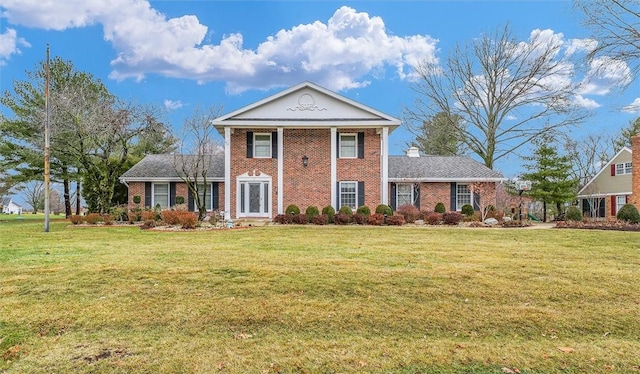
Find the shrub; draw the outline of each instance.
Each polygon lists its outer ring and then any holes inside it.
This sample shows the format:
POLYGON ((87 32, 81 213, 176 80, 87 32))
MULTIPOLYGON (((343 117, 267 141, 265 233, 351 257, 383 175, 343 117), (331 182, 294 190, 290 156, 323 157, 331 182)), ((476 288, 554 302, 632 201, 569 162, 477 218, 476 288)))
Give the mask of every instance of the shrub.
POLYGON ((640 214, 637 209, 633 204, 626 204, 621 207, 616 216, 617 219, 627 222, 632 223, 640 223, 640 214))
POLYGON ((133 202, 136 204, 140 204, 141 200, 141 196, 137 195, 133 196, 133 202))
POLYGON ((102 220, 105 225, 113 225, 113 216, 110 214, 103 214, 102 216, 102 220))
POLYGON ((345 225, 349 224, 351 220, 351 216, 346 214, 339 213, 334 216, 334 223, 337 225, 345 225))
POLYGON ((100 214, 96 213, 90 213, 86 215, 84 219, 88 224, 94 225, 102 219, 102 217, 100 214))
POLYGON ((439 225, 443 220, 443 213, 431 212, 426 215, 425 220, 429 225, 439 225))
POLYGON ((442 213, 440 214, 446 213, 446 209, 444 204, 442 202, 438 202, 435 206, 434 211, 436 213, 442 213))
POLYGON ((83 216, 79 215, 71 215, 69 218, 72 224, 75 225, 81 224, 83 221, 83 216))
POLYGON ((486 215, 485 219, 492 218, 493 218, 501 222, 505 215, 504 211, 500 210, 489 210, 486 215))
POLYGON ((185 197, 183 196, 176 196, 175 199, 175 204, 177 205, 184 204, 185 202, 185 197))
POLYGON ((569 206, 565 214, 565 219, 569 221, 582 221, 582 214, 579 208, 575 206, 569 206))
POLYGON ((279 214, 273 218, 273 222, 280 224, 288 224, 289 222, 289 218, 287 218, 291 215, 279 214))
POLYGON ((295 224, 299 224, 303 225, 308 223, 308 218, 306 214, 293 214, 291 218, 293 223, 295 224))
POLYGON ((144 221, 144 222, 140 227, 140 229, 148 229, 152 228, 156 226, 155 220, 146 220, 148 221, 144 221))
POLYGON ((292 204, 288 206, 287 207, 285 210, 285 214, 292 214, 296 215, 300 214, 300 210, 298 206, 294 204, 292 204))
POLYGON ((404 216, 403 216, 399 214, 398 215, 394 215, 390 216, 387 217, 387 224, 389 225, 398 226, 402 226, 405 222, 404 216))
POLYGON ((379 213, 377 213, 368 217, 368 224, 373 225, 379 226, 383 225, 384 221, 384 215, 379 213))
POLYGON ((331 205, 327 205, 329 206, 325 206, 322 210, 322 214, 327 216, 328 218, 328 223, 332 223, 334 222, 335 210, 331 205))
POLYGON ((127 210, 126 206, 116 206, 111 208, 109 212, 112 216, 114 220, 121 221, 125 221, 128 219, 127 214, 127 210))
POLYGON ((320 215, 317 215, 312 218, 312 223, 316 225, 326 225, 328 222, 328 216, 324 214, 320 215))
POLYGON ((371 215, 371 211, 369 207, 363 205, 357 208, 356 213, 359 214, 366 216, 370 216, 371 215))
POLYGON ((338 213, 340 214, 347 215, 350 217, 353 215, 353 211, 351 207, 347 206, 343 206, 339 209, 338 213))
POLYGON ((141 212, 140 217, 140 218, 142 221, 157 220, 157 214, 155 211, 149 210, 145 210, 141 212))
POLYGON ((462 219, 462 214, 458 212, 448 212, 443 214, 442 219, 443 223, 447 225, 458 225, 462 219))
POLYGON ((389 216, 393 215, 393 211, 389 205, 381 204, 376 207, 375 213, 381 214, 389 216))
POLYGON ((368 217, 370 216, 361 213, 357 213, 353 215, 352 218, 353 223, 361 225, 367 224, 368 222, 368 217))
POLYGON ((411 223, 415 222, 415 220, 419 218, 420 213, 418 208, 413 205, 409 204, 406 204, 401 206, 397 208, 396 214, 402 215, 406 223, 411 223))
POLYGON ((461 213, 466 216, 469 217, 473 216, 475 212, 474 211, 473 207, 469 204, 464 204, 461 209, 461 213))
POLYGON ((198 214, 194 212, 181 211, 179 217, 180 223, 183 229, 195 229, 197 225, 198 219, 198 214))
POLYGON ((166 225, 176 225, 180 223, 180 212, 173 210, 164 210, 161 213, 162 219, 166 225))
POLYGON ((320 213, 318 207, 314 206, 310 206, 306 209, 305 213, 309 221, 309 222, 313 222, 313 219, 314 217, 319 215, 320 213))

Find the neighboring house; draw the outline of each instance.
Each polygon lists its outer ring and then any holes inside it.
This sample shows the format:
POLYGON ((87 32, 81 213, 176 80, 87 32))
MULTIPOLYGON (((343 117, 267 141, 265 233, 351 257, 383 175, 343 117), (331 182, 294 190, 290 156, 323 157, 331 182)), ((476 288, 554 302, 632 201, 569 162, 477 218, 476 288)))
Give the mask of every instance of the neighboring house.
MULTIPOLYGON (((303 210, 312 204, 320 208, 331 204, 336 210, 345 205, 354 209, 365 204, 373 210, 379 204, 401 205, 410 202, 424 210, 433 210, 437 202, 442 202, 451 210, 458 210, 466 203, 482 203, 495 204, 495 183, 502 179, 501 175, 466 157, 453 157, 419 156, 416 149, 409 150, 409 156, 388 156, 388 135, 401 124, 397 119, 309 82, 304 82, 267 98, 213 120, 214 127, 225 137, 224 154, 215 159, 208 176, 210 183, 211 209, 223 211, 226 218, 270 218, 283 213, 288 205, 295 204, 303 210), (478 182, 488 183, 491 188, 484 188, 484 196, 474 197, 471 191, 478 182)), ((129 206, 134 207, 133 196, 140 196, 142 205, 166 208, 174 205, 176 196, 188 197, 186 186, 182 182, 173 164, 174 155, 155 155, 146 157, 119 178, 129 189, 129 206)))
POLYGON ((22 214, 22 207, 16 204, 9 198, 3 198, 0 202, 0 213, 7 214, 18 214, 18 215, 22 214))
POLYGON ((615 219, 618 210, 625 204, 631 201, 632 190, 633 156, 631 149, 624 147, 578 192, 577 198, 580 206, 585 217, 597 219, 615 219))

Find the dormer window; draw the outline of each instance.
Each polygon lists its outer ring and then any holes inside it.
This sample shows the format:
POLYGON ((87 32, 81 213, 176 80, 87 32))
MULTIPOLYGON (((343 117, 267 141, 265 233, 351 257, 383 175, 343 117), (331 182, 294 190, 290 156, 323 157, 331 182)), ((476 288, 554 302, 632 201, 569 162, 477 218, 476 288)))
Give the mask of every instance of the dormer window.
POLYGON ((631 162, 627 162, 625 163, 620 163, 615 165, 615 175, 622 175, 631 174, 632 172, 632 164, 631 162))

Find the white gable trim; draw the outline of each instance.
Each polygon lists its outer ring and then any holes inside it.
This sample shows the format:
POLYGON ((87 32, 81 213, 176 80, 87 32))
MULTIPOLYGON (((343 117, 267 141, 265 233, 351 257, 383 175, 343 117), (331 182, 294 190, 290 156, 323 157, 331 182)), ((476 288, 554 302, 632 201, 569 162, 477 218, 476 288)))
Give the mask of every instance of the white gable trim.
MULTIPOLYGON (((615 159, 616 159, 625 151, 632 155, 632 150, 625 146, 614 156, 612 157, 606 165, 602 167, 600 171, 586 183, 584 187, 577 193, 578 197, 582 195, 582 194, 600 175, 601 174, 607 170, 610 170, 611 165, 615 159)), ((584 195, 585 196, 591 196, 589 195, 584 195)))

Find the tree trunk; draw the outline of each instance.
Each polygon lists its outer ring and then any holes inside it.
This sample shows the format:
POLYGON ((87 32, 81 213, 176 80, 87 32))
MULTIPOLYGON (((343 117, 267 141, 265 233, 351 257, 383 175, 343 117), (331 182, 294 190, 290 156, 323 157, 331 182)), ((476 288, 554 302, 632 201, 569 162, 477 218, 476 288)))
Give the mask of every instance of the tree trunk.
POLYGON ((547 205, 546 201, 543 201, 543 222, 547 222, 547 205))
POLYGON ((80 187, 80 183, 81 182, 77 181, 76 186, 76 215, 80 215, 81 211, 81 202, 80 187))
POLYGON ((63 181, 64 192, 63 195, 64 196, 65 214, 66 218, 69 218, 72 214, 71 206, 70 193, 70 182, 68 178, 65 178, 63 181))

